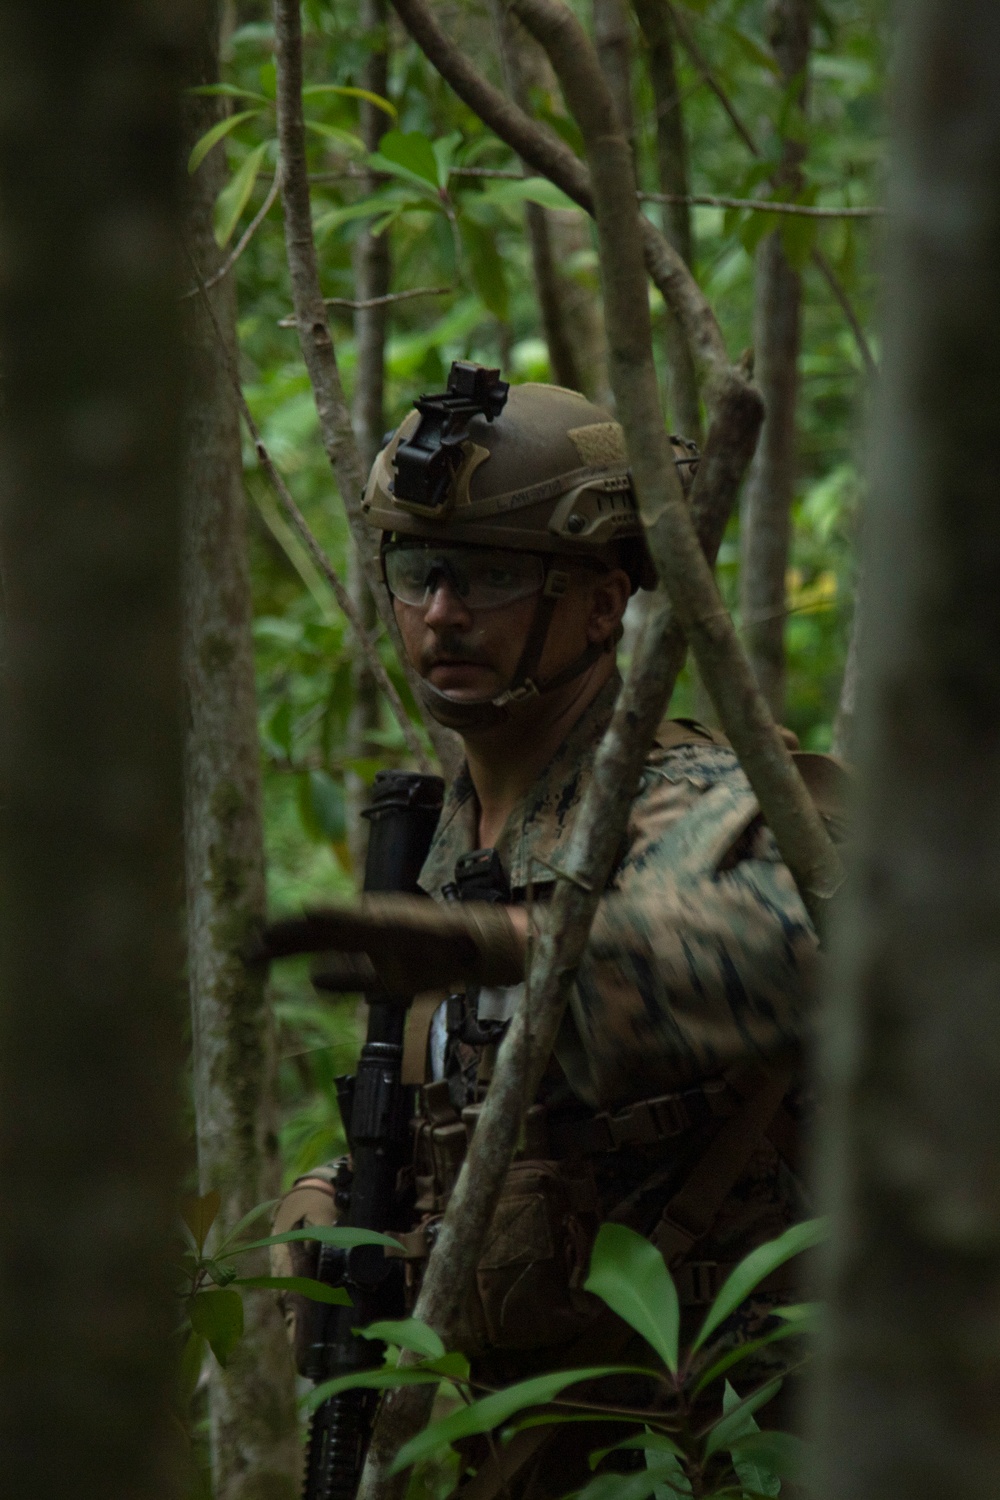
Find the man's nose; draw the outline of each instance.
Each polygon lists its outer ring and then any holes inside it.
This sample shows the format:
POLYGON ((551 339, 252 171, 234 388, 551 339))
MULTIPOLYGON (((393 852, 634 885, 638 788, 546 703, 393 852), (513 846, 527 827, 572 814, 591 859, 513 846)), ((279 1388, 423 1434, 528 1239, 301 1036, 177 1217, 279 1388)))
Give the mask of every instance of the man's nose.
POLYGON ((428 600, 424 608, 424 619, 426 624, 432 628, 463 626, 471 623, 471 613, 448 579, 444 574, 437 574, 430 579, 428 600))

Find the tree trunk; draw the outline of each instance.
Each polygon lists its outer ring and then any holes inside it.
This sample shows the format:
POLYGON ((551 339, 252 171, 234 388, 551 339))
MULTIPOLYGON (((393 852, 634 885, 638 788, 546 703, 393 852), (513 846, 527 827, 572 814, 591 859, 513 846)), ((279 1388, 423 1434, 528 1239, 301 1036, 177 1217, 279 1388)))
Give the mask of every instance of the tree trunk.
MULTIPOLYGON (((766 237, 758 248, 756 259, 754 330, 757 381, 765 404, 765 421, 744 499, 741 535, 741 612, 747 647, 757 678, 777 719, 783 717, 785 693, 785 581, 788 562, 796 460, 796 412, 801 315, 801 276, 787 262, 780 230, 766 237)), ((798 78, 798 101, 804 104, 809 47, 810 0, 768 0, 768 33, 786 88, 798 78)), ((795 140, 785 139, 776 185, 796 187, 805 149, 795 140)))
POLYGON ((1000 1338, 995 1311, 1000 1283, 1000 1019, 997 1003, 1000 939, 998 752, 1000 748, 1000 514, 996 502, 996 456, 1000 427, 1000 136, 1000 9, 990 0, 916 0, 904 10, 897 66, 896 220, 887 254, 888 324, 874 484, 865 522, 867 597, 878 602, 878 629, 862 636, 860 791, 852 890, 836 956, 825 1057, 831 1114, 825 1161, 826 1195, 836 1212, 826 1289, 831 1304, 820 1383, 821 1491, 826 1500, 973 1500, 996 1492, 1000 1462, 1000 1338))
POLYGON ((592 0, 592 11, 594 42, 603 73, 612 95, 619 120, 635 154, 636 146, 634 113, 632 101, 632 45, 628 7, 624 0, 592 0))
MULTIPOLYGON (((222 1196, 219 1222, 230 1228, 252 1208, 280 1192, 280 1168, 274 1119, 272 1022, 262 973, 248 968, 240 954, 265 915, 264 859, 249 582, 238 407, 227 363, 236 357, 236 300, 231 274, 209 290, 218 327, 214 325, 200 296, 187 302, 193 380, 186 411, 184 581, 184 666, 188 701, 185 815, 189 976, 192 1015, 194 1088, 201 1192, 217 1189, 222 1196)), ((300 1466, 293 1368, 280 1316, 271 1293, 250 1292, 245 1299, 246 1333, 225 1371, 214 1366, 210 1401, 212 1462, 216 1500, 276 1500, 297 1495, 300 1466)), ((211 277, 220 259, 212 233, 212 204, 227 175, 224 148, 216 147, 190 180, 188 228, 193 256, 204 279, 211 277)), ((190 145, 223 114, 218 98, 189 95, 185 113, 190 145)), ((198 83, 218 78, 218 13, 214 3, 206 24, 198 83)), ((268 1270, 261 1254, 258 1274, 268 1270)))
MULTIPOLYGON (((356 310, 354 321, 356 350, 356 382, 352 407, 352 421, 363 465, 367 472, 377 455, 385 427, 384 398, 384 362, 389 308, 384 305, 356 310)), ((380 697, 377 684, 361 650, 355 648, 352 661, 352 708, 348 727, 347 754, 354 759, 378 754, 380 747, 369 738, 380 722, 380 697)), ((384 296, 390 291, 391 260, 388 230, 377 236, 364 229, 354 244, 355 300, 366 301, 384 296)), ((358 24, 371 45, 360 83, 365 88, 385 98, 388 88, 388 37, 386 0, 363 0, 358 24)), ((344 777, 349 841, 354 870, 359 883, 364 869, 368 824, 360 815, 367 802, 367 784, 356 772, 348 771, 344 777)), ((375 632, 378 615, 355 548, 350 548, 348 585, 358 611, 369 632, 375 632)), ((363 100, 360 105, 362 137, 368 150, 375 152, 390 121, 384 112, 363 100)), ((360 188, 366 196, 376 192, 381 179, 369 172, 360 188)))
POLYGON ((170 1265, 179 1175, 181 789, 179 416, 184 382, 177 297, 182 289, 179 88, 189 73, 197 6, 68 2, 54 9, 29 0, 8 0, 0 12, 0 193, 3 246, 0 315, 5 380, 0 511, 6 586, 0 757, 0 1275, 0 1488, 10 1497, 157 1500, 177 1495, 178 1456, 170 1414, 177 1308, 170 1265))
MULTIPOLYGON (((595 298, 578 282, 563 273, 560 267, 590 243, 588 228, 577 213, 547 210, 536 204, 526 203, 524 213, 531 253, 534 282, 554 381, 602 402, 608 399, 606 356, 601 319, 595 298)), ((531 113, 531 86, 535 83, 553 92, 558 89, 544 55, 508 10, 503 0, 492 0, 494 30, 505 86, 510 97, 526 112, 531 113)), ((531 175, 531 169, 525 165, 525 175, 531 175)))
MULTIPOLYGON (((634 0, 636 13, 648 47, 648 65, 656 112, 656 149, 659 189, 662 193, 683 200, 690 194, 687 143, 675 64, 673 31, 670 10, 661 0, 634 0)), ((673 429, 701 444, 702 436, 701 413, 693 358, 668 306, 665 310, 665 331, 669 395, 668 410, 673 429)), ((662 222, 664 234, 690 268, 693 264, 694 249, 690 210, 685 200, 663 204, 662 222)))

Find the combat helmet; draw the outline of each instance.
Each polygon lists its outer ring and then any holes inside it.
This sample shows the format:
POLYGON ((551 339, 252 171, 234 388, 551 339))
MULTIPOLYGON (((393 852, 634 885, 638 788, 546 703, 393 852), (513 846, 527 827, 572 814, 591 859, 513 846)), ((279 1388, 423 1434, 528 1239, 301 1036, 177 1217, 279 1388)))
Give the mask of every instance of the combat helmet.
MULTIPOLYGON (((427 708, 441 722, 458 729, 490 726, 506 717, 510 704, 558 688, 584 671, 614 641, 590 646, 558 676, 539 682, 536 677, 555 605, 568 586, 567 562, 626 568, 634 589, 656 587, 656 575, 647 549, 632 487, 622 429, 607 411, 570 389, 534 382, 510 387, 497 370, 458 360, 452 365, 446 393, 421 397, 375 460, 362 504, 367 520, 382 532, 383 577, 387 546, 405 537, 426 544, 493 548, 534 553, 544 560, 544 572, 534 616, 514 676, 502 692, 489 700, 458 701, 424 681, 420 690, 427 708)), ((674 438, 676 460, 686 488, 697 462, 696 447, 674 438)))

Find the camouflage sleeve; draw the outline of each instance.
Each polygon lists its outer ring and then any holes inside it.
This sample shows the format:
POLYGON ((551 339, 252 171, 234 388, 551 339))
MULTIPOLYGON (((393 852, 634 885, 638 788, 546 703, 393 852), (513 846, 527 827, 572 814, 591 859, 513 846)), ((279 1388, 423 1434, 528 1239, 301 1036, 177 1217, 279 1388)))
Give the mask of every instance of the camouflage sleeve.
POLYGON ((684 747, 656 755, 648 767, 633 808, 627 852, 600 907, 572 998, 572 1015, 588 1068, 591 1101, 609 1106, 687 1086, 742 1059, 770 1055, 800 1038, 816 959, 816 939, 789 872, 780 861, 770 832, 760 824, 758 807, 731 750, 714 747, 684 747))

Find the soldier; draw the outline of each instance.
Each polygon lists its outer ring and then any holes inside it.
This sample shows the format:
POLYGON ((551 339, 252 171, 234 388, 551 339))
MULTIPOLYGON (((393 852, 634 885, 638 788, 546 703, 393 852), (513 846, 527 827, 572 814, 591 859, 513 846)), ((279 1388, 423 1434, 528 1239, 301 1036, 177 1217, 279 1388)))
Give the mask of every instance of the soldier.
MULTIPOLYGON (((807 1213, 795 1167, 792 1074, 817 948, 808 918, 731 749, 719 736, 691 721, 667 721, 649 752, 623 843, 573 988, 569 1011, 497 1215, 459 1341, 491 1384, 567 1361, 593 1315, 593 1303, 580 1292, 597 1224, 610 1215, 652 1237, 672 1267, 687 1323, 696 1323, 735 1261, 807 1213)), ((456 364, 445 396, 421 399, 375 462, 364 499, 366 517, 381 533, 382 571, 425 707, 463 737, 466 759, 447 796, 419 885, 438 903, 466 894, 495 901, 495 921, 475 927, 481 983, 452 994, 423 996, 411 1011, 406 1053, 410 1081, 422 1085, 414 1160, 416 1234, 407 1237, 416 1281, 431 1222, 445 1207, 519 987, 531 902, 544 908, 620 686, 614 653, 629 596, 656 584, 630 482, 621 429, 605 412, 572 391, 545 385, 506 386, 495 371, 456 364)), ((516 1478, 536 1495, 570 1489, 567 1449, 558 1437, 516 1478)), ((322 1217, 323 1173, 294 1188, 280 1214, 280 1226, 322 1217)), ((375 968, 405 964, 415 951, 403 930, 369 945, 375 968)), ((743 1317, 759 1320, 792 1293, 781 1273, 743 1317)), ((693 445, 674 439, 675 460, 686 488, 697 461, 693 445)))

